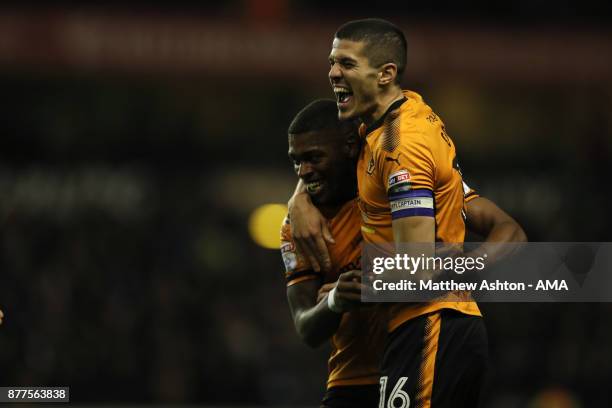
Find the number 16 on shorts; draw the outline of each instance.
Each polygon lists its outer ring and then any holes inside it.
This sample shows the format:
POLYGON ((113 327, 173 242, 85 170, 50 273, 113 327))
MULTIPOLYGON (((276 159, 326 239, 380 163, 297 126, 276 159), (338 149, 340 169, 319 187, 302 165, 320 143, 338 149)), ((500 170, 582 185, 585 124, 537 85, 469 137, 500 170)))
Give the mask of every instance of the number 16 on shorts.
POLYGON ((410 404, 410 398, 407 392, 402 390, 403 386, 407 383, 408 377, 400 377, 397 382, 393 388, 388 400, 385 405, 385 398, 387 386, 388 379, 387 375, 380 378, 380 395, 379 404, 378 408, 409 408, 410 404), (399 405, 395 404, 398 399, 399 401, 399 405))

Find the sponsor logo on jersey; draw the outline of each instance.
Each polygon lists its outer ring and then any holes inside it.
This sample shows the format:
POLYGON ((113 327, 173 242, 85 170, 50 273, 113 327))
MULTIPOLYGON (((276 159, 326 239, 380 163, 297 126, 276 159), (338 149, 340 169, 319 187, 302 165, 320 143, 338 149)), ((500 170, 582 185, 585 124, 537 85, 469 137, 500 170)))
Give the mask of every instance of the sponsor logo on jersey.
POLYGON ((288 242, 283 244, 282 244, 280 248, 282 254, 283 253, 290 251, 294 251, 295 250, 295 246, 293 242, 288 242))
POLYGON ((390 175, 388 181, 388 185, 389 189, 390 189, 398 185, 406 184, 409 183, 411 178, 409 173, 407 169, 402 169, 390 175))

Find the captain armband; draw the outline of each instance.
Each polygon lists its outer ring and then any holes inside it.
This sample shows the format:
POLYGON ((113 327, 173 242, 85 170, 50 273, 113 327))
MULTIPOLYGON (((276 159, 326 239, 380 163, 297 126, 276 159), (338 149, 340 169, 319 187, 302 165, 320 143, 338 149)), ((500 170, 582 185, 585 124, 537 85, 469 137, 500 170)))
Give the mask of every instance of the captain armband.
POLYGON ((435 217, 433 192, 428 189, 415 189, 413 190, 392 193, 390 192, 388 197, 390 205, 392 219, 396 219, 414 216, 426 216, 435 217))

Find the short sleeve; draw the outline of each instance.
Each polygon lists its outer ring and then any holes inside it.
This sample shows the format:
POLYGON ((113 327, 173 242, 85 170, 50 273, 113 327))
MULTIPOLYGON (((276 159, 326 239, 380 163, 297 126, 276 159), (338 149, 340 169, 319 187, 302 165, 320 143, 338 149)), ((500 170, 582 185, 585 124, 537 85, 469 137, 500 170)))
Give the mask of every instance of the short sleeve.
POLYGON ((434 198, 433 194, 435 167, 433 156, 431 150, 424 141, 423 134, 417 131, 413 131, 397 136, 398 140, 393 143, 392 136, 384 135, 382 152, 379 164, 382 168, 383 181, 386 189, 391 211, 392 219, 414 216, 425 216, 434 217, 434 198), (385 149, 385 145, 392 145, 393 149, 385 149))
POLYGON ((303 255, 299 253, 292 238, 290 221, 288 215, 284 220, 281 229, 281 240, 280 249, 285 269, 285 277, 288 286, 307 280, 320 278, 320 274, 316 272, 311 268, 309 263, 303 255))
POLYGON ((463 187, 464 197, 465 204, 472 200, 478 197, 479 197, 479 195, 476 190, 472 189, 464 180, 462 183, 463 187))

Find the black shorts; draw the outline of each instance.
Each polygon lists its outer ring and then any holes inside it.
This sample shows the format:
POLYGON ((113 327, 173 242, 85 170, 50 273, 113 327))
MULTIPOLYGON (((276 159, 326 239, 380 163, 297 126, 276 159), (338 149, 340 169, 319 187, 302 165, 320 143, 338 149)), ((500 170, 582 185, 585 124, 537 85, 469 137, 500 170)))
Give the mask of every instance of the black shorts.
POLYGON ((333 387, 327 390, 322 401, 321 408, 378 408, 380 385, 359 385, 357 386, 341 386, 333 387))
POLYGON ((481 393, 486 376, 488 365, 488 344, 485 326, 482 317, 466 315, 451 309, 444 309, 437 312, 421 316, 406 322, 389 335, 385 349, 381 369, 382 373, 381 382, 384 383, 385 397, 384 408, 388 407, 475 408, 479 406, 481 393), (388 405, 390 397, 394 402, 388 405))

